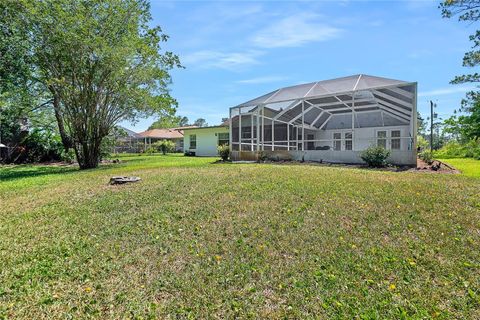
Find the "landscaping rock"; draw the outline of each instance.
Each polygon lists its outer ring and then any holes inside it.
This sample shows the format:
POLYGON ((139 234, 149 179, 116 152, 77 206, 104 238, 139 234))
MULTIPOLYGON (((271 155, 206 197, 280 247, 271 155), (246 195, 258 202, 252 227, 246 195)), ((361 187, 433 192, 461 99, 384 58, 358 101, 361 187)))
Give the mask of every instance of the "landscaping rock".
POLYGON ((110 185, 123 184, 133 182, 137 182, 141 180, 141 178, 137 177, 130 177, 122 176, 119 176, 115 177, 111 177, 110 180, 110 185))

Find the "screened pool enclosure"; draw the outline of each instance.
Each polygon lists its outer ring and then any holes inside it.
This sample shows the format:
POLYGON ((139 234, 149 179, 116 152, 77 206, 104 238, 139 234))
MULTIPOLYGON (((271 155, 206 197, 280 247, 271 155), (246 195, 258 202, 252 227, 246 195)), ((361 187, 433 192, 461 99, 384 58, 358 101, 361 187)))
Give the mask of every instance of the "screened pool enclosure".
POLYGON ((335 162, 342 163, 362 163, 360 153, 370 146, 375 145, 383 147, 391 151, 390 162, 405 165, 416 165, 416 115, 417 83, 364 75, 356 75, 347 77, 298 85, 279 89, 234 107, 230 108, 230 142, 233 160, 257 160, 260 153, 278 159, 288 159, 335 162))

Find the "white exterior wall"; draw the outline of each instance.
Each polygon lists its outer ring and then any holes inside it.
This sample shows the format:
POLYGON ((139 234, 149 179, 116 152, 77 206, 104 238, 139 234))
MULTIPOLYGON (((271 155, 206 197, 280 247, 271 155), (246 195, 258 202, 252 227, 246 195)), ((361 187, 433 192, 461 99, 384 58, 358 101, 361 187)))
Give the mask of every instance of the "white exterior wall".
POLYGON ((184 130, 184 151, 190 151, 195 152, 195 156, 217 156, 218 137, 218 133, 229 133, 229 127, 207 127, 205 128, 192 129, 184 130), (196 149, 190 149, 190 135, 196 135, 196 149))
MULTIPOLYGON (((373 145, 376 145, 376 131, 387 131, 387 138, 389 138, 391 130, 401 130, 401 137, 410 137, 409 133, 410 129, 409 124, 404 126, 389 126, 381 127, 359 128, 355 128, 353 131, 353 151, 361 151, 373 145)), ((307 129, 305 135, 312 133, 315 133, 315 140, 333 140, 333 132, 341 132, 343 137, 345 132, 352 132, 352 129, 329 129, 331 130, 309 131, 307 129)), ((401 145, 400 150, 407 151, 410 145, 409 139, 401 139, 401 145)), ((315 142, 315 146, 329 146, 333 148, 332 141, 326 142, 315 142)))
MULTIPOLYGON (((404 165, 414 165, 416 162, 416 155, 410 134, 410 125, 403 126, 392 126, 364 128, 355 128, 353 131, 353 150, 344 150, 344 145, 342 140, 342 152, 333 150, 333 141, 322 141, 314 142, 315 147, 324 146, 330 146, 331 150, 316 150, 294 151, 289 152, 295 160, 318 161, 322 160, 335 163, 364 163, 360 156, 361 152, 371 146, 376 144, 377 140, 376 135, 376 131, 387 131, 387 148, 391 153, 388 161, 395 164, 404 165), (401 130, 400 150, 390 150, 390 134, 391 130, 401 130)), ((305 135, 315 133, 315 140, 333 140, 333 132, 341 132, 343 140, 344 132, 352 132, 352 129, 333 129, 329 130, 313 131, 306 130, 305 135)))

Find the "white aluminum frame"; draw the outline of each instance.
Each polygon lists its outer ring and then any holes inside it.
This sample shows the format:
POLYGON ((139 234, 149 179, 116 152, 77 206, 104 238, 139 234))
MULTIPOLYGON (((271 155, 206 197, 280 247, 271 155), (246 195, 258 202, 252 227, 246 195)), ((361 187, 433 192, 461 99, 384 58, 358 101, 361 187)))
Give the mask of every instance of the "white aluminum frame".
MULTIPOLYGON (((242 146, 249 145, 248 151, 270 150, 274 151, 280 148, 287 151, 298 150, 301 142, 301 151, 306 151, 305 141, 325 142, 329 139, 317 140, 309 140, 305 138, 305 130, 325 130, 328 123, 335 115, 351 113, 351 128, 337 129, 331 130, 348 130, 352 132, 352 151, 359 151, 356 145, 357 137, 355 132, 360 126, 357 114, 379 112, 381 119, 381 127, 376 127, 380 130, 386 127, 384 117, 385 113, 397 120, 400 126, 409 126, 409 136, 399 138, 410 140, 409 149, 416 150, 416 122, 417 100, 417 82, 404 82, 394 85, 379 86, 366 89, 357 89, 361 76, 355 82, 353 90, 318 95, 307 97, 314 87, 313 85, 303 97, 281 100, 274 99, 283 89, 277 90, 267 99, 255 107, 248 108, 246 104, 230 108, 230 123, 233 124, 234 110, 238 111, 238 151, 243 151, 242 146), (248 143, 242 141, 242 118, 248 114, 251 118, 250 128, 251 136, 248 143), (275 140, 276 124, 286 124, 286 140, 279 141, 275 140), (272 116, 266 116, 267 106, 282 103, 290 102, 285 108, 278 111, 268 108, 272 116), (265 141, 265 119, 271 120, 271 141, 265 141), (330 97, 338 101, 330 103, 323 102, 316 104, 308 101, 330 97), (315 108, 319 110, 319 114, 315 116, 306 123, 305 115, 315 108), (301 105, 301 111, 297 114, 287 117, 288 112, 301 105), (355 93, 369 91, 372 96, 356 98, 355 93), (324 121, 319 123, 324 116, 328 115, 324 121), (400 88, 410 87, 409 91, 400 88), (351 99, 346 99, 342 96, 349 96, 351 99), (406 99, 399 99, 398 94, 406 99), (251 111, 243 112, 246 108, 251 111), (292 146, 292 132, 294 137, 292 146), (388 93, 394 92, 397 96, 388 93), (254 134, 256 129, 256 139, 254 134), (410 98, 411 102, 407 102, 410 98)), ((231 124, 230 129, 230 144, 232 146, 237 143, 232 141, 233 129, 231 124)), ((376 141, 376 135, 367 139, 376 141)))

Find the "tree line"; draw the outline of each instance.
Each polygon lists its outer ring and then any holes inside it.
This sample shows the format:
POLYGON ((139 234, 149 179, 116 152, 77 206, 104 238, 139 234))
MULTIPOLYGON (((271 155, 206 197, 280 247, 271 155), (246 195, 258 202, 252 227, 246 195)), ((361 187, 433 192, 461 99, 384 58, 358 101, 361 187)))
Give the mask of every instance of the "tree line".
POLYGON ((155 129, 172 128, 190 126, 204 127, 209 126, 205 119, 199 118, 193 122, 191 124, 186 116, 174 116, 168 115, 166 116, 161 116, 149 126, 148 130, 155 129))
MULTIPOLYGON (((437 153, 444 156, 464 156, 480 158, 480 92, 476 89, 467 93, 459 108, 454 111, 454 114, 446 119, 434 119, 434 149, 440 149, 437 153)), ((440 5, 441 13, 444 18, 451 18, 455 17, 461 22, 466 22, 471 24, 476 23, 480 20, 480 1, 476 0, 445 0, 440 5)), ((472 43, 471 49, 464 54, 462 65, 474 71, 480 64, 480 29, 468 37, 472 43)), ((450 82, 453 84, 474 83, 475 84, 480 83, 480 74, 476 71, 462 75, 457 76, 450 82)), ((422 134, 426 135, 425 127, 422 134)))

